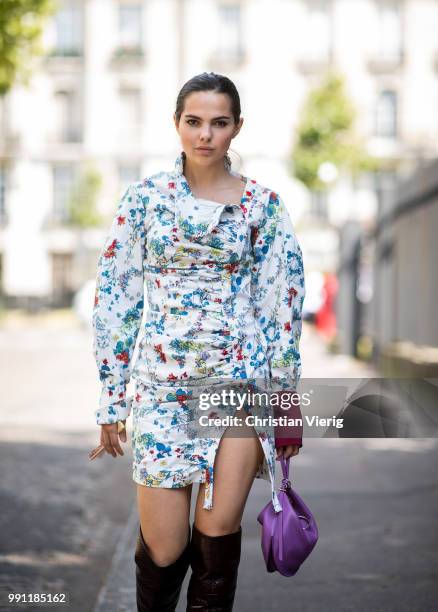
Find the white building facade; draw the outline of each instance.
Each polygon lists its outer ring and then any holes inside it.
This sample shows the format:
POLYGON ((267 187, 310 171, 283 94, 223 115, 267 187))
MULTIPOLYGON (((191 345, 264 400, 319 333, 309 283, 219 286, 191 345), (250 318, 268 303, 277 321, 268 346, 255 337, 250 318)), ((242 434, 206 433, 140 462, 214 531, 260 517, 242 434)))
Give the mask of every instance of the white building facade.
POLYGON ((368 224, 376 214, 379 195, 392 175, 366 175, 356 185, 343 176, 333 187, 326 203, 317 200, 291 175, 290 157, 301 108, 310 89, 319 85, 327 70, 332 68, 344 76, 348 93, 358 112, 357 134, 365 140, 369 153, 392 161, 396 173, 407 173, 420 159, 438 156, 438 4, 437 0, 130 0, 62 0, 60 10, 48 24, 43 36, 47 55, 41 59, 28 88, 17 84, 0 103, 0 292, 4 305, 68 305, 73 293, 95 274, 97 257, 117 203, 127 184, 157 171, 171 167, 180 148, 172 117, 177 94, 184 81, 205 70, 226 74, 237 84, 241 97, 244 126, 233 144, 237 169, 279 192, 288 206, 303 247, 307 271, 336 268, 337 234, 334 229, 353 217, 368 224), (102 227, 79 229, 68 223, 70 197, 88 171, 102 178, 96 206, 104 217, 102 227))

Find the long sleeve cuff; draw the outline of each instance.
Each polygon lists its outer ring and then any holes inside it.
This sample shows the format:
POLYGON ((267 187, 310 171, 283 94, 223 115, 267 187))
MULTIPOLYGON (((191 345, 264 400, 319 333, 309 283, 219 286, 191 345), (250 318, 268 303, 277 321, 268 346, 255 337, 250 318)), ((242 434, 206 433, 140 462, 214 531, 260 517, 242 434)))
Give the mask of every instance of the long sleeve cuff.
POLYGON ((102 390, 99 406, 95 413, 96 419, 98 425, 115 423, 119 421, 127 419, 130 416, 132 399, 131 397, 126 397, 126 385, 122 382, 121 384, 104 387, 102 390))
POLYGON ((274 409, 274 414, 275 418, 283 417, 294 420, 294 424, 279 425, 275 426, 275 447, 278 448, 282 446, 295 445, 302 446, 303 428, 302 417, 299 400, 299 394, 294 391, 285 391, 277 392, 271 395, 274 409), (278 396, 278 401, 273 402, 273 395, 278 396))

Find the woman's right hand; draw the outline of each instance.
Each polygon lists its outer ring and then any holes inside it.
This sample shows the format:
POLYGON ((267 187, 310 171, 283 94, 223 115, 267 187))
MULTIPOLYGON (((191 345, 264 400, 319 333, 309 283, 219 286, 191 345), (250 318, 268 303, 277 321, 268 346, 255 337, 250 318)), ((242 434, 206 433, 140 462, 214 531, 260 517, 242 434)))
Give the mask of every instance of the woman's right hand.
POLYGON ((117 457, 117 453, 122 457, 124 453, 120 445, 119 440, 126 444, 127 438, 125 426, 126 420, 120 422, 124 426, 119 432, 119 423, 101 425, 101 435, 100 444, 104 447, 106 452, 114 457, 117 457))

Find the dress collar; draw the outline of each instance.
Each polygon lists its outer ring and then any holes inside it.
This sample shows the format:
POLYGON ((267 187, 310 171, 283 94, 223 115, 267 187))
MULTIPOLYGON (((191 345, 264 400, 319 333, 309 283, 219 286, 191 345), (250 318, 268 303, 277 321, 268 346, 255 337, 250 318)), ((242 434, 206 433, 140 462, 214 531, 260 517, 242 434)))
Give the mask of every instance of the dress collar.
POLYGON ((175 203, 176 221, 188 237, 192 237, 199 238, 211 232, 217 225, 224 210, 231 207, 240 207, 245 218, 247 215, 247 208, 245 205, 247 198, 248 178, 231 170, 231 164, 227 155, 225 159, 224 165, 230 173, 236 176, 240 176, 245 182, 245 191, 240 203, 228 204, 217 203, 217 206, 206 207, 200 207, 190 188, 187 180, 183 173, 184 169, 185 152, 183 150, 178 156, 175 162, 175 185, 178 195, 175 203))

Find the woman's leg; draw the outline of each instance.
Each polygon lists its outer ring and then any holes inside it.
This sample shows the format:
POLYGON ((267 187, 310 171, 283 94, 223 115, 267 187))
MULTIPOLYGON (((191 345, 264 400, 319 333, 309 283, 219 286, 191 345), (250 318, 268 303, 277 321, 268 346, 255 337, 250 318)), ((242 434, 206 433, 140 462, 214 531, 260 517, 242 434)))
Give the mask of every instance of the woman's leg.
POLYGON ((140 518, 140 530, 135 551, 137 612, 174 612, 179 599, 182 583, 190 564, 190 527, 189 520, 191 492, 192 485, 179 489, 162 489, 138 485, 137 492, 138 509, 140 518))
POLYGON ((174 562, 181 554, 187 544, 190 514, 192 484, 182 488, 170 489, 144 486, 137 484, 137 505, 143 537, 148 546, 153 561, 160 566, 167 566, 174 562))
POLYGON ((220 441, 216 455, 213 471, 214 478, 213 495, 213 506, 210 510, 203 508, 205 484, 200 485, 196 503, 195 518, 195 525, 203 533, 214 536, 236 532, 240 525, 245 505, 258 468, 264 457, 262 446, 255 430, 245 424, 240 427, 227 428, 220 441), (233 430, 235 437, 230 435, 233 430))

